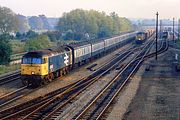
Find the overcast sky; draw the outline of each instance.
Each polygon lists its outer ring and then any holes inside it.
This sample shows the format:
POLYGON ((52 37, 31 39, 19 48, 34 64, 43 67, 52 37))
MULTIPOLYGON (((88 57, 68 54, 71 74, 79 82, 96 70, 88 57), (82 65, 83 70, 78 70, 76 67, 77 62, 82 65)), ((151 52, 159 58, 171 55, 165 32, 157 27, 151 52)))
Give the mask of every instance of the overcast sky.
POLYGON ((22 14, 26 16, 29 16, 43 14, 49 17, 59 17, 61 16, 63 12, 68 12, 74 9, 78 8, 87 9, 85 10, 93 9, 106 12, 108 14, 113 11, 117 13, 121 16, 131 18, 154 18, 157 10, 160 14, 160 18, 166 18, 168 19, 173 17, 178 18, 180 18, 180 0, 0 0, 0 6, 4 6, 8 7, 14 11, 16 13, 22 14))

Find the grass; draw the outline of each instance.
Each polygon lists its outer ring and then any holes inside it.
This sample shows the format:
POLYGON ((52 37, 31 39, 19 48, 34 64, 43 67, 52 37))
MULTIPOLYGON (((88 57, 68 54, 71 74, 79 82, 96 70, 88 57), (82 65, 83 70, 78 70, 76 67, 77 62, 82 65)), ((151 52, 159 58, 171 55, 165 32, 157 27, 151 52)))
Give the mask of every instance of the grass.
POLYGON ((0 65, 0 75, 3 74, 14 71, 20 69, 20 64, 16 64, 14 65, 0 65))

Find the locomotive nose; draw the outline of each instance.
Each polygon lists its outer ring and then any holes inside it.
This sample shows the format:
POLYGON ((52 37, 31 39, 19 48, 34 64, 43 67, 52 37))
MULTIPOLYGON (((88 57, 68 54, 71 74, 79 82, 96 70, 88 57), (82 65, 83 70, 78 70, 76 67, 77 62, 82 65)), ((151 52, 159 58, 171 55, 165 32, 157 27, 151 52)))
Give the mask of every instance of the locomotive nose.
POLYGON ((32 75, 41 75, 41 66, 35 66, 25 65, 21 67, 21 74, 32 75))

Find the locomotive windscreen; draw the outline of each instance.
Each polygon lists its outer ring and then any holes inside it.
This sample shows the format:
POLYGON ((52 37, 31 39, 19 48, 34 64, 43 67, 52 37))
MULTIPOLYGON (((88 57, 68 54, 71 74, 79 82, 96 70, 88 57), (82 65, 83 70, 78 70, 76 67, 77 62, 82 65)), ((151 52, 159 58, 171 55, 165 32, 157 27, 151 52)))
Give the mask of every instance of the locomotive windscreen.
POLYGON ((22 60, 22 64, 42 64, 43 63, 43 59, 41 58, 28 58, 24 57, 22 60))

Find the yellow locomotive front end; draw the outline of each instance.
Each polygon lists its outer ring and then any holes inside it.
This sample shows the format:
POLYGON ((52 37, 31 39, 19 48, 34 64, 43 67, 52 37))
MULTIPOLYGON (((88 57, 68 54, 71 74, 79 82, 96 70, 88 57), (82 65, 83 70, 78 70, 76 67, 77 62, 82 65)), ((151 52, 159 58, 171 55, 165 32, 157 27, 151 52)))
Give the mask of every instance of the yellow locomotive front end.
POLYGON ((30 52, 32 53, 27 53, 27 54, 23 56, 21 66, 21 79, 23 84, 27 86, 38 86, 42 84, 42 80, 44 79, 44 75, 45 77, 48 73, 48 57, 44 57, 44 56, 34 52, 30 52))

